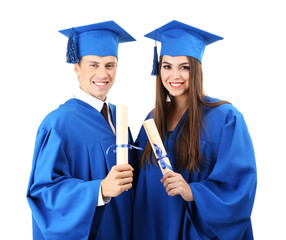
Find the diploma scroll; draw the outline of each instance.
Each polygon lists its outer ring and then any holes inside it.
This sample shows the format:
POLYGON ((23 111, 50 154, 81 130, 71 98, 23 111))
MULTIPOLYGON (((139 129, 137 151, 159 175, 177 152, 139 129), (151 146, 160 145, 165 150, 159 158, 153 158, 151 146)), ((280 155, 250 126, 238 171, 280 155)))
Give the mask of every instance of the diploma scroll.
POLYGON ((116 159, 117 165, 120 164, 128 163, 128 109, 127 105, 121 104, 116 106, 116 159))
POLYGON ((157 128, 155 124, 154 119, 149 119, 145 121, 144 120, 143 125, 147 134, 148 138, 153 150, 154 154, 155 155, 157 160, 158 160, 159 166, 163 175, 167 172, 169 171, 173 171, 172 168, 171 164, 168 157, 166 153, 166 151, 160 136, 157 128))

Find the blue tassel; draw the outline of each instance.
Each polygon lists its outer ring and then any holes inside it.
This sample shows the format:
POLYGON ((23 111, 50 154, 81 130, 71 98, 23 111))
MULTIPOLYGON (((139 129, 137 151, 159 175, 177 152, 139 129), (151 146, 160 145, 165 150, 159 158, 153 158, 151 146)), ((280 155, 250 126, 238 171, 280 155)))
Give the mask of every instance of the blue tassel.
POLYGON ((71 32, 69 38, 67 48, 66 59, 67 63, 72 63, 74 64, 78 62, 79 60, 77 54, 77 48, 76 44, 74 40, 74 36, 73 32, 71 32))
POLYGON ((158 57, 157 50, 157 46, 155 46, 154 49, 154 54, 153 63, 153 67, 151 75, 156 76, 158 75, 158 57))

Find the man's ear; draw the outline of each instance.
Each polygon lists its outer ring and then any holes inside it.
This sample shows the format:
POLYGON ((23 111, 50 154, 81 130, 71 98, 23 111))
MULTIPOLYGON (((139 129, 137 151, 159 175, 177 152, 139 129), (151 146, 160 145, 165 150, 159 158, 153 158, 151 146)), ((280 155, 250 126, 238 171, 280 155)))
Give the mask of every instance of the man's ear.
POLYGON ((80 72, 80 67, 79 63, 75 63, 77 64, 74 64, 74 70, 77 76, 79 76, 80 72))

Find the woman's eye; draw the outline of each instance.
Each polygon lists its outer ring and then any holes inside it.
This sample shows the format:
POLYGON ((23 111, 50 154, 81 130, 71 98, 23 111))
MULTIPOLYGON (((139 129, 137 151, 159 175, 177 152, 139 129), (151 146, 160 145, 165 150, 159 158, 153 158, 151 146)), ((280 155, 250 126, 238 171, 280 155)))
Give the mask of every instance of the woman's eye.
POLYGON ((188 66, 182 66, 181 69, 186 70, 190 70, 190 67, 188 66))
POLYGON ((172 67, 169 65, 163 65, 163 68, 166 69, 170 69, 172 67))

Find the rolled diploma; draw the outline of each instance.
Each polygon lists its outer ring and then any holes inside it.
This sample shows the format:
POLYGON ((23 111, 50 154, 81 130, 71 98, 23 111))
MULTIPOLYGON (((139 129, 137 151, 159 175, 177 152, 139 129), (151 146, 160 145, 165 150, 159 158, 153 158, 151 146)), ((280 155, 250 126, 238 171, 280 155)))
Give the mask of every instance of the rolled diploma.
MULTIPOLYGON (((162 152, 162 156, 168 155, 166 153, 166 151, 162 141, 157 128, 155 124, 154 119, 149 119, 145 121, 144 120, 143 125, 145 130, 147 134, 148 138, 153 150, 155 156, 156 156, 157 159, 158 157, 156 153, 156 149, 154 145, 154 143, 159 147, 161 148, 162 152)), ((160 163, 160 161, 158 161, 159 165, 163 175, 167 172, 172 170, 168 168, 163 169, 160 163)), ((171 164, 168 158, 169 157, 166 157, 162 159, 170 166, 171 166, 171 164)))
POLYGON ((116 106, 116 143, 117 147, 119 145, 116 150, 116 159, 117 165, 120 164, 128 163, 128 148, 126 147, 120 147, 120 145, 127 145, 128 143, 128 109, 127 105, 121 104, 116 106))

